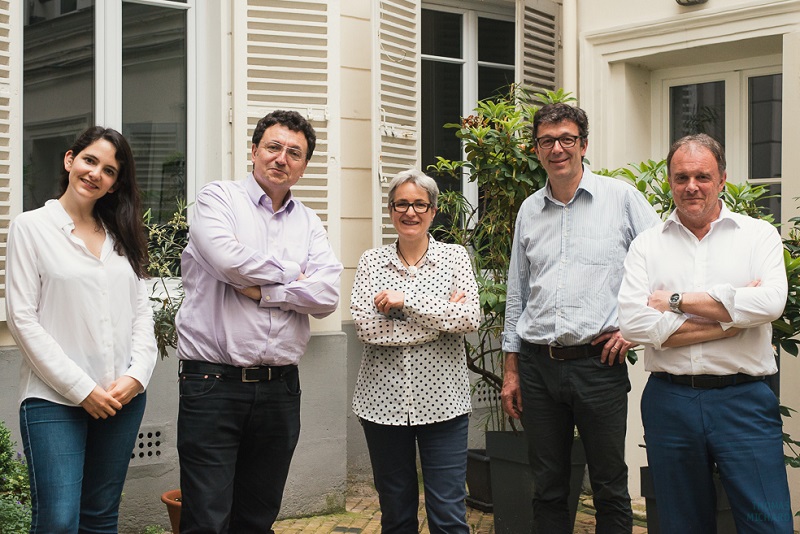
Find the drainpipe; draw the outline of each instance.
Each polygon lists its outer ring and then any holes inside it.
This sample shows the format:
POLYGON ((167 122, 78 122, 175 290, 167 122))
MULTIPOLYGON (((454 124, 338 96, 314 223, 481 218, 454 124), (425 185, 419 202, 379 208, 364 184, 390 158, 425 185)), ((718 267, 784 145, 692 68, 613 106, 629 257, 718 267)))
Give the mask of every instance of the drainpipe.
POLYGON ((562 87, 567 91, 572 93, 572 96, 578 97, 578 45, 577 0, 562 0, 562 33, 561 37, 562 55, 562 87))

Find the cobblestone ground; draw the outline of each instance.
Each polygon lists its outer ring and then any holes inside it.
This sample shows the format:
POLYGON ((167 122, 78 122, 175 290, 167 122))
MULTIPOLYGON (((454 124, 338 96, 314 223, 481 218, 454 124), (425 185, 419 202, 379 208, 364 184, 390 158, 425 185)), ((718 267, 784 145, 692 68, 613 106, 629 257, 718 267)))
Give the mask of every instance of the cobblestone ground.
MULTIPOLYGON (((301 533, 314 534, 344 533, 363 534, 380 534, 380 513, 376 495, 358 495, 348 497, 346 503, 346 513, 332 515, 283 520, 276 523, 273 530, 278 534, 297 534, 301 533)), ((472 529, 473 534, 494 534, 493 515, 468 508, 468 522, 472 529)), ((583 501, 576 519, 574 534, 593 534, 595 530, 595 522, 590 500, 583 501)), ((419 516, 421 521, 419 533, 429 534, 425 517, 424 504, 421 503, 419 516)), ((637 520, 632 534, 646 534, 647 530, 642 521, 637 520)))

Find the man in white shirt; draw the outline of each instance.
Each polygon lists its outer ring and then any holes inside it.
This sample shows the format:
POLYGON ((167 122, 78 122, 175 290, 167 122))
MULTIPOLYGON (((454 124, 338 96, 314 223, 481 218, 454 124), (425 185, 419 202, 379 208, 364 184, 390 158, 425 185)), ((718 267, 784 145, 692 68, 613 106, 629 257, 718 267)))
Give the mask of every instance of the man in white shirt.
POLYGON ((781 420, 777 400, 764 378, 777 372, 771 337, 771 322, 782 314, 788 291, 781 238, 775 228, 765 221, 730 212, 719 197, 726 180, 724 148, 715 140, 704 134, 683 137, 672 146, 666 161, 676 209, 665 222, 639 235, 630 246, 619 296, 620 329, 625 339, 645 345, 645 369, 651 373, 641 401, 648 461, 654 484, 662 533, 716 533, 715 496, 712 474, 715 464, 730 502, 738 532, 792 534, 792 517, 783 453, 781 420))

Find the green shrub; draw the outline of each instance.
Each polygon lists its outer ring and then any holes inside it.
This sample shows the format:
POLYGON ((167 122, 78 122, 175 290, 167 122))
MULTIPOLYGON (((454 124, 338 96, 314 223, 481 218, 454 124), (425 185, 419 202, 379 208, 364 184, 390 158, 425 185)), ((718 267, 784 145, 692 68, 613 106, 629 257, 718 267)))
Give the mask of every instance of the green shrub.
POLYGON ((23 534, 29 531, 31 518, 28 470, 23 457, 14 450, 16 445, 11 439, 11 434, 4 422, 0 421, 0 531, 4 534, 23 534))

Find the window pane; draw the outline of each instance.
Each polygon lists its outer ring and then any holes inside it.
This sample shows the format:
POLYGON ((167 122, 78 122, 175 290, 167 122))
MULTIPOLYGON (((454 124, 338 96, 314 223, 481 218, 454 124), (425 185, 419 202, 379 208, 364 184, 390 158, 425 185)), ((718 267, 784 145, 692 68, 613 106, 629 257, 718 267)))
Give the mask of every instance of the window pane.
POLYGON ((725 142, 725 81, 719 81, 670 87, 670 144, 687 134, 705 133, 716 139, 724 146, 725 142))
POLYGON ((776 74, 749 78, 749 153, 750 157, 749 174, 749 179, 766 178, 775 178, 781 176, 782 117, 782 74, 776 74))
MULTIPOLYGON (((460 140, 455 136, 455 130, 442 128, 445 123, 459 123, 461 115, 462 87, 462 65, 423 60, 422 71, 422 170, 426 170, 429 165, 435 163, 437 155, 453 160, 460 160, 462 156, 460 140)), ((454 180, 436 177, 441 191, 461 188, 460 182, 454 180)))
POLYGON ((513 22, 484 18, 479 18, 478 25, 479 61, 486 62, 506 64, 513 67, 515 55, 514 45, 515 29, 513 22))
POLYGON ((462 16, 458 14, 422 9, 422 41, 421 46, 422 54, 456 58, 462 58, 462 41, 461 37, 462 27, 462 16))
POLYGON ((24 46, 23 127, 23 210, 29 210, 42 206, 46 200, 58 195, 58 178, 63 167, 63 155, 77 135, 94 123, 94 2, 85 1, 76 2, 24 2, 24 46))
POLYGON ((513 67, 509 69, 483 67, 479 67, 479 72, 478 97, 480 100, 496 96, 499 94, 508 94, 509 89, 514 80, 514 71, 513 67))
POLYGON ((137 180, 142 190, 145 209, 151 209, 154 220, 164 222, 170 218, 176 207, 176 199, 186 199, 186 125, 187 103, 186 10, 123 3, 123 131, 130 141, 136 160, 137 180))

